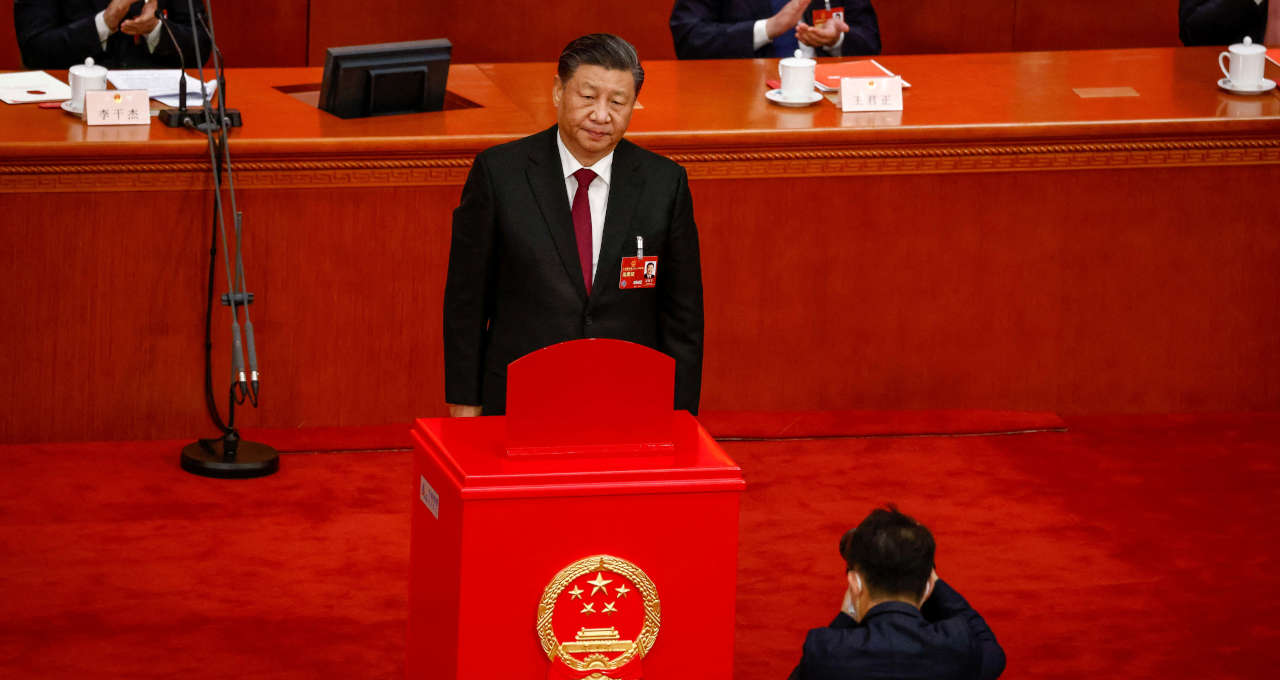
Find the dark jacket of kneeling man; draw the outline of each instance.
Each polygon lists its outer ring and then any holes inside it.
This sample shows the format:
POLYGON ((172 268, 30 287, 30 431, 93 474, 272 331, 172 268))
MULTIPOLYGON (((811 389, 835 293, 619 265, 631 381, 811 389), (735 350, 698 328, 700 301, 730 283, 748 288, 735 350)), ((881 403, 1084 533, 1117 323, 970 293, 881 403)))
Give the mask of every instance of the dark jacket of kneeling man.
POLYGON ((939 578, 931 595, 919 609, 907 603, 894 601, 877 604, 867 612, 860 623, 844 612, 839 613, 829 627, 810 630, 804 643, 802 660, 790 676, 791 680, 847 680, 856 679, 935 680, 995 680, 1005 668, 1005 654, 985 621, 958 592, 939 578))

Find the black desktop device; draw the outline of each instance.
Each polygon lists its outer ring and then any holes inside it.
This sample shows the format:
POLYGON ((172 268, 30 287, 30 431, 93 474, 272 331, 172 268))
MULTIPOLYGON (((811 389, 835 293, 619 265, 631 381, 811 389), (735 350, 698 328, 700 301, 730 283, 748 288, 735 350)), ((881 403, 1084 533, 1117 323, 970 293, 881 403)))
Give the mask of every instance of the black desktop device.
POLYGON ((442 39, 331 48, 327 50, 318 107, 342 118, 354 118, 442 110, 451 54, 451 42, 442 39))

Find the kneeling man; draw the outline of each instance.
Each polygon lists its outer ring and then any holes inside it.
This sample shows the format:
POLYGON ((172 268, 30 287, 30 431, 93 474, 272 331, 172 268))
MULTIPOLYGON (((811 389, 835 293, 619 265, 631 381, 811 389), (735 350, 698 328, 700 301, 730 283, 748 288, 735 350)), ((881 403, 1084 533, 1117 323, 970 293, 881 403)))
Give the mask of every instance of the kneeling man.
POLYGON ((982 617, 934 571, 935 542, 928 529, 890 505, 887 509, 877 509, 841 539, 840 551, 847 564, 845 601, 841 611, 829 627, 810 630, 804 643, 802 660, 791 675, 792 680, 833 680, 851 678, 893 678, 897 680, 937 680, 954 679, 995 680, 1005 668, 1005 654, 982 617))

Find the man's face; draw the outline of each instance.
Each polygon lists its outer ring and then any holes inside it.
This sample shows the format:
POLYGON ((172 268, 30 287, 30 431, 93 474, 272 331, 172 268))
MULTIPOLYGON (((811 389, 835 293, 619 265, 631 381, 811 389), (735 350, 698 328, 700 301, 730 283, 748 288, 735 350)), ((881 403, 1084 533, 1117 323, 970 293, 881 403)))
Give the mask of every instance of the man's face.
POLYGON ((557 75, 553 91, 553 100, 557 107, 559 132, 567 148, 580 163, 589 166, 612 151, 622 138, 628 126, 635 104, 635 83, 631 71, 610 69, 595 65, 580 65, 567 82, 562 82, 557 75))

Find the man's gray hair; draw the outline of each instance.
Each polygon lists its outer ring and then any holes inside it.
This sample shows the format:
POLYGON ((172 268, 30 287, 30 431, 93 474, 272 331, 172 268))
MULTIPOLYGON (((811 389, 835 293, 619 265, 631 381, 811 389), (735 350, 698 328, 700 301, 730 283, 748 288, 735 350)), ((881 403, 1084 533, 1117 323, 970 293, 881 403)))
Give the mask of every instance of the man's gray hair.
POLYGON ((636 50, 629 42, 615 35, 602 33, 584 35, 572 41, 563 49, 558 61, 558 73, 561 83, 568 83, 580 65, 593 65, 612 70, 630 71, 633 76, 637 96, 644 81, 644 72, 636 50))

